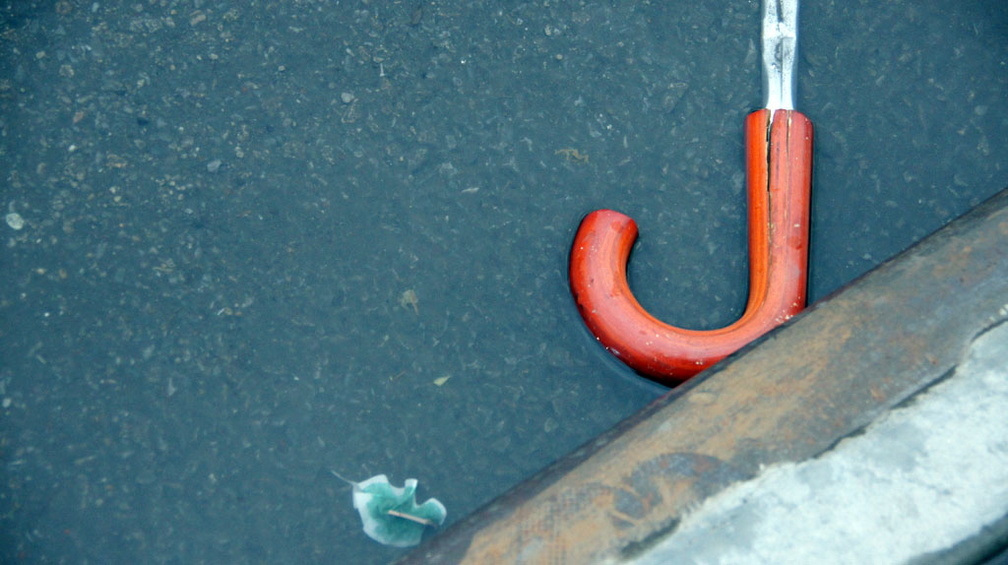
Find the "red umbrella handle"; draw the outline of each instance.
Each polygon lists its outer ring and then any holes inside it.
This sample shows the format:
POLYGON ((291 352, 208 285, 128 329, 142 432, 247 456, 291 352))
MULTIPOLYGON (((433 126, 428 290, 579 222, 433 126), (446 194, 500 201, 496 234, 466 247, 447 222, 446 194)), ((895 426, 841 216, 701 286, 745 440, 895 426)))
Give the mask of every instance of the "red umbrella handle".
POLYGON ((639 373, 673 386, 702 371, 795 315, 805 307, 808 257, 813 131, 810 119, 795 110, 775 110, 761 109, 749 115, 745 124, 747 175, 750 275, 749 296, 744 315, 734 323, 721 329, 706 331, 681 329, 662 322, 645 311, 632 294, 626 278, 627 259, 638 234, 636 223, 626 215, 610 210, 598 210, 585 217, 576 234, 570 258, 570 283, 575 302, 590 331, 611 353, 639 373))

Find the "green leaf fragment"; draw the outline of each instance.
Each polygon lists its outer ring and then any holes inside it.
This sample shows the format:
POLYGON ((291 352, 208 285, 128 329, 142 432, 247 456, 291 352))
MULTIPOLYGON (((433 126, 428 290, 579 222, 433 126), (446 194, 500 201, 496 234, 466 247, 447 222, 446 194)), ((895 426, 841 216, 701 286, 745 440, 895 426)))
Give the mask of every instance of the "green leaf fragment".
POLYGON ((419 505, 415 502, 415 495, 418 482, 414 479, 407 479, 402 488, 390 485, 386 475, 380 474, 359 483, 341 478, 353 486, 353 504, 360 515, 365 533, 373 539, 383 544, 398 547, 409 547, 419 544, 425 528, 440 526, 446 518, 446 510, 443 504, 436 499, 432 498, 419 505))

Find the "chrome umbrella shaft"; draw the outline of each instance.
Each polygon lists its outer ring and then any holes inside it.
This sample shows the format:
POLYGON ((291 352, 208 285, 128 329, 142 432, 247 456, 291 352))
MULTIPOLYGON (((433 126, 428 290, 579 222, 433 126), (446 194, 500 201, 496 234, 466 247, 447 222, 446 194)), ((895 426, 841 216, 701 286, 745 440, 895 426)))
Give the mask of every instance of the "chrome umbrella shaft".
POLYGON ((795 77, 798 31, 797 27, 798 15, 798 0, 764 0, 763 5, 762 30, 763 88, 765 99, 765 107, 770 110, 783 109, 794 109, 796 82, 795 77))

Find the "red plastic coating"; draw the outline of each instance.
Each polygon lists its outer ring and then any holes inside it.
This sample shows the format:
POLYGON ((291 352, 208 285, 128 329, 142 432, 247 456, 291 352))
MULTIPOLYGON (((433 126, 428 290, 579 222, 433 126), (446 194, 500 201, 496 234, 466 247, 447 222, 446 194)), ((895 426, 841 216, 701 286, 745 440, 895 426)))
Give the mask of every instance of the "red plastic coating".
POLYGON ((572 293, 587 327, 608 351, 639 373, 669 385, 678 384, 715 363, 802 311, 806 301, 813 135, 811 120, 795 110, 776 110, 770 124, 770 110, 764 109, 749 114, 745 124, 747 173, 750 280, 747 307, 741 318, 725 328, 707 331, 681 329, 662 322, 645 311, 632 294, 626 278, 626 264, 638 233, 636 223, 626 215, 610 210, 598 210, 585 217, 576 234, 571 253, 569 274, 572 293))

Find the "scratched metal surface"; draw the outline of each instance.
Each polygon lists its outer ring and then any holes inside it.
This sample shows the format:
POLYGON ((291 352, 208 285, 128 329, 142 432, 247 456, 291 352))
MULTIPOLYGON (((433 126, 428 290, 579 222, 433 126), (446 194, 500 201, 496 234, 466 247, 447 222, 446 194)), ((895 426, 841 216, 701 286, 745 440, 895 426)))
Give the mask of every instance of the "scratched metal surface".
POLYGON ((672 532, 685 512, 733 482, 754 476, 762 466, 811 459, 870 423, 873 419, 951 373, 977 336, 1008 318, 1008 188, 983 205, 771 334, 752 348, 670 394, 614 432, 603 437, 420 548, 399 563, 593 563, 635 554, 658 536, 672 532))

